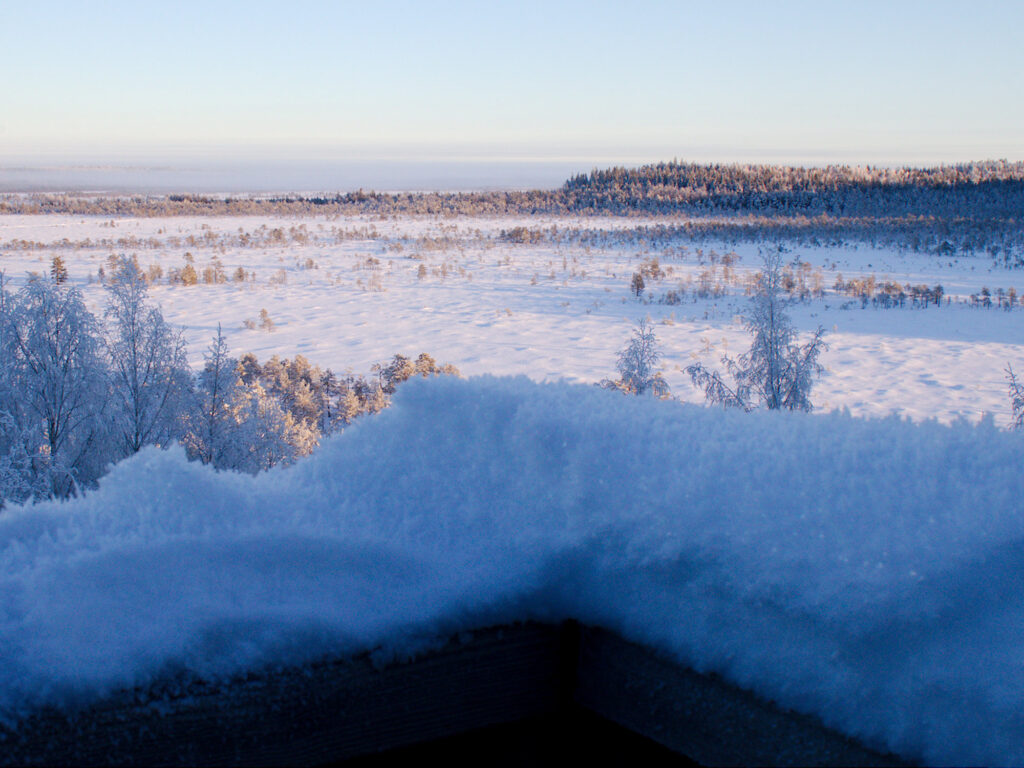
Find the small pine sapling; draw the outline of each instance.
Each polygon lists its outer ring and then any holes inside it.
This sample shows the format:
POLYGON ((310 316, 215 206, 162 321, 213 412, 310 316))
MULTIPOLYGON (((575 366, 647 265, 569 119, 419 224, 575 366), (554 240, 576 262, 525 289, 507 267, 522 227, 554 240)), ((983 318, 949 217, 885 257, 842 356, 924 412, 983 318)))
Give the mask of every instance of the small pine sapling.
POLYGON ((64 262, 60 255, 54 255, 52 259, 50 272, 53 282, 59 285, 65 283, 68 278, 68 271, 64 262))

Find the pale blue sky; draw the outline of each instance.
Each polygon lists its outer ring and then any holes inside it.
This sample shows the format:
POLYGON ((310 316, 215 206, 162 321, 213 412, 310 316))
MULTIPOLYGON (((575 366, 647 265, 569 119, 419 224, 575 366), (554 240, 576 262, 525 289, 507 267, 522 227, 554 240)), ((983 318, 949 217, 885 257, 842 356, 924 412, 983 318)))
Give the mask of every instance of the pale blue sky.
POLYGON ((622 2, 436 2, 283 0, 235 2, 61 2, 10 0, 0 3, 0 155, 155 155, 205 151, 243 153, 271 148, 279 155, 522 157, 638 162, 653 159, 933 162, 989 158, 1024 159, 1024 2, 826 2, 656 2, 649 0, 622 2))

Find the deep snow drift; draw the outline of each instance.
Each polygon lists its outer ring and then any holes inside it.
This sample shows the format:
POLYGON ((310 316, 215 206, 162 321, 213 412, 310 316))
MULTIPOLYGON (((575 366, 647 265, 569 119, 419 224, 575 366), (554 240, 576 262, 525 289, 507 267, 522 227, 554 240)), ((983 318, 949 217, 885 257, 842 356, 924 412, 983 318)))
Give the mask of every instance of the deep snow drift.
POLYGON ((588 386, 443 377, 404 384, 390 409, 356 424, 295 465, 250 478, 186 462, 182 451, 149 449, 120 465, 86 498, 0 512, 0 714, 8 723, 35 705, 87 700, 114 686, 135 685, 182 668, 215 677, 258 665, 375 648, 386 654, 406 654, 459 629, 513 620, 574 618, 600 624, 799 710, 817 713, 830 725, 909 758, 935 763, 1024 764, 1024 538, 1023 436, 981 425, 866 421, 843 415, 747 414, 627 397, 588 386))

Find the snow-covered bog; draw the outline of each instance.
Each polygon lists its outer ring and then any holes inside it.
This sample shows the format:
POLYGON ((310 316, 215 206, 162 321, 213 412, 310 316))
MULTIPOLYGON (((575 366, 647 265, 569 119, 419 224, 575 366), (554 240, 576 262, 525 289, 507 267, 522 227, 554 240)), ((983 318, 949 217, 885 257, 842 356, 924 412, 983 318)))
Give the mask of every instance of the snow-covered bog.
MULTIPOLYGON (((99 270, 111 275, 111 256, 135 256, 151 281, 149 296, 171 326, 182 329, 193 370, 202 369, 204 352, 221 326, 231 353, 293 359, 297 354, 338 374, 363 374, 398 352, 413 357, 424 351, 470 375, 526 375, 537 381, 593 383, 615 376, 616 358, 638 321, 649 316, 658 335, 662 375, 675 397, 691 402, 705 401, 684 370, 696 362, 718 371, 723 354, 735 358, 750 347, 751 338, 740 317, 750 307, 746 288, 761 264, 760 243, 678 238, 652 242, 630 235, 637 227, 662 228, 690 221, 684 217, 635 218, 525 215, 498 217, 374 216, 101 218, 53 214, 0 216, 0 266, 16 293, 31 272, 47 273, 58 255, 89 309, 100 316, 108 298, 99 270), (640 302, 631 289, 631 276, 646 268, 647 287, 640 302), (522 243, 506 235, 518 231, 542 237, 522 243), (190 266, 199 284, 186 286, 181 275, 190 266), (661 303, 674 291, 680 303, 661 303)), ((1024 289, 1020 270, 1005 268, 986 253, 941 255, 859 243, 840 245, 787 244, 786 262, 813 287, 819 281, 826 294, 792 306, 792 321, 802 346, 821 325, 829 348, 818 361, 827 369, 812 392, 815 409, 849 408, 855 416, 885 416, 895 411, 919 421, 934 417, 947 424, 962 416, 976 422, 987 411, 1003 427, 1012 422, 1004 368, 1024 368, 1024 312, 1016 298, 1011 311, 998 310, 999 295, 1024 289), (854 289, 835 290, 861 281, 944 288, 942 307, 889 309, 861 304, 854 289), (970 300, 988 290, 993 307, 985 310, 970 300)))
POLYGON ((502 378, 438 378, 404 384, 390 409, 359 421, 296 465, 250 477, 189 463, 180 449, 148 449, 122 463, 83 499, 5 510, 0 519, 0 714, 9 723, 37 705, 86 702, 107 690, 182 671, 215 678, 259 666, 376 649, 401 656, 452 632, 499 622, 574 618, 604 626, 806 713, 871 744, 928 763, 1024 763, 1024 592, 1024 477, 1020 471, 1024 436, 982 424, 863 420, 842 414, 742 413, 622 395, 588 386, 502 378))

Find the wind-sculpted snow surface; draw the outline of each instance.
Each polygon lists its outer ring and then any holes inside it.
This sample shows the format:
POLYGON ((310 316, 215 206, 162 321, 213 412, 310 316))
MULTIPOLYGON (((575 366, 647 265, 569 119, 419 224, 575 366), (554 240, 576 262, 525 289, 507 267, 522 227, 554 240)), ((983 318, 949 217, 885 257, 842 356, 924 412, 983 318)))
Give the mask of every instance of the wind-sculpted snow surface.
POLYGON ((884 749, 931 763, 1024 764, 1024 670, 1019 647, 1024 631, 1024 477, 1020 470, 1024 436, 981 425, 858 420, 845 415, 727 412, 564 384, 539 385, 524 379, 441 379, 413 381, 399 391, 392 408, 358 422, 291 467, 246 477, 187 462, 182 451, 147 449, 119 466, 83 499, 7 510, 0 517, 0 711, 9 722, 36 705, 84 702, 113 687, 142 684, 182 669, 214 678, 256 666, 372 649, 387 656, 410 654, 460 629, 516 620, 578 618, 663 650, 701 671, 712 671, 884 749))

